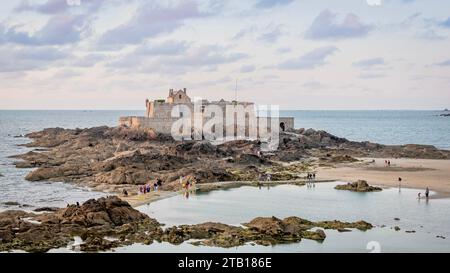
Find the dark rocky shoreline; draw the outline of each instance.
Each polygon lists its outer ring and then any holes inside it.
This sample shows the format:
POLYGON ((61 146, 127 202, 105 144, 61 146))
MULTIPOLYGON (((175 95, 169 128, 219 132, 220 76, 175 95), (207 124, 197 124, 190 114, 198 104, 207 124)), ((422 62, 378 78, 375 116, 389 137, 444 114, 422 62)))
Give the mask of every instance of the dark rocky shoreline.
MULTIPOLYGON (((300 129, 282 133, 277 151, 261 153, 261 144, 257 141, 238 140, 215 146, 205 141, 174 141, 170 136, 157 134, 151 130, 139 130, 122 127, 97 127, 86 129, 72 129, 52 128, 26 135, 32 142, 24 146, 37 148, 25 154, 13 156, 19 160, 14 164, 19 168, 36 168, 25 177, 30 181, 62 181, 116 194, 125 189, 134 194, 137 187, 157 178, 163 180, 162 191, 179 191, 179 177, 194 177, 199 184, 207 185, 212 182, 225 181, 256 181, 262 176, 270 174, 272 181, 303 179, 318 166, 359 161, 355 157, 396 157, 438 159, 450 159, 450 151, 439 150, 432 146, 420 145, 389 146, 366 142, 355 142, 320 131, 300 129)), ((335 220, 314 222, 296 217, 290 217, 283 219, 258 217, 241 226, 232 226, 220 223, 206 223, 194 225, 182 225, 163 229, 161 223, 134 209, 116 196, 87 201, 82 205, 71 205, 66 208, 42 208, 37 210, 39 214, 14 210, 0 212, 0 251, 23 250, 30 252, 45 252, 51 249, 65 247, 77 236, 82 238, 81 251, 101 251, 137 243, 150 244, 155 241, 179 244, 187 241, 196 245, 233 247, 251 243, 269 245, 299 241, 303 239, 322 241, 327 237, 323 229, 334 229, 344 233, 350 229, 368 230, 374 226, 363 221, 348 223, 335 220)), ((343 190, 372 191, 379 189, 360 183, 364 188, 350 184, 342 186, 343 190)))
POLYGON ((135 192, 136 185, 141 185, 158 178, 163 180, 163 190, 175 190, 179 186, 178 177, 195 177, 199 184, 220 181, 255 181, 262 175, 270 174, 273 181, 303 178, 318 165, 331 165, 340 163, 358 161, 354 157, 407 158, 450 159, 450 151, 444 151, 428 145, 411 145, 393 146, 364 142, 355 142, 334 136, 323 131, 308 130, 300 129, 280 134, 280 146, 275 152, 261 153, 261 143, 254 141, 238 140, 215 146, 206 141, 174 141, 170 136, 157 134, 150 130, 139 130, 122 127, 97 127, 86 129, 72 129, 52 128, 26 135, 34 141, 24 146, 40 148, 14 157, 21 160, 14 163, 19 168, 36 168, 25 177, 30 181, 54 181, 71 182, 107 192, 119 192, 126 188, 135 192))
POLYGON ((249 243, 253 243, 266 246, 284 243, 297 242, 306 239, 321 241, 325 240, 326 235, 323 229, 332 229, 340 231, 350 231, 349 228, 365 231, 374 227, 369 223, 362 221, 352 223, 337 221, 327 221, 313 222, 297 217, 288 217, 284 219, 279 219, 275 217, 258 217, 245 224, 241 227, 211 222, 193 225, 181 225, 163 229, 161 223, 134 209, 127 203, 114 196, 105 198, 88 200, 83 205, 71 205, 53 212, 40 214, 30 213, 22 211, 6 211, 0 213, 0 251, 23 250, 29 252, 46 252, 52 249, 66 247, 74 241, 74 235, 82 238, 83 242, 80 246, 80 250, 84 252, 94 252, 107 250, 136 243, 149 244, 155 242, 168 242, 175 245, 191 240, 196 240, 190 243, 196 245, 213 246, 229 248, 239 246, 249 243))

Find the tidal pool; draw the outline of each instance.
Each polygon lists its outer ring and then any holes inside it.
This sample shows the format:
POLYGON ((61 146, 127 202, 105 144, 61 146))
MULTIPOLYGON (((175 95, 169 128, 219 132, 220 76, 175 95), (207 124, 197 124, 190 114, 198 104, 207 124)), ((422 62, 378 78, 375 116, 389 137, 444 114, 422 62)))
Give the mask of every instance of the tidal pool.
MULTIPOLYGON (((187 242, 180 245, 174 245, 165 242, 148 245, 136 244, 111 250, 115 252, 174 252, 178 253, 199 252, 374 252, 450 252, 450 199, 430 199, 427 203, 425 199, 417 200, 418 189, 385 188, 382 192, 362 193, 335 190, 334 186, 341 183, 321 183, 312 188, 305 186, 283 185, 262 188, 248 186, 205 193, 190 194, 189 198, 180 195, 158 201, 138 208, 142 212, 169 226, 184 224, 194 224, 212 221, 235 225, 239 225, 260 216, 284 218, 290 216, 296 216, 315 221, 326 220, 356 221, 364 219, 377 227, 365 232, 357 230, 342 233, 332 230, 325 230, 327 237, 322 243, 305 239, 297 243, 283 244, 272 246, 261 246, 249 244, 228 249, 215 247, 195 246, 187 242), (395 226, 401 227, 399 231, 393 230, 395 226), (409 234, 405 231, 416 231, 409 234)), ((50 251, 53 252, 72 252, 67 248, 50 251)))
POLYGON ((306 186, 282 185, 262 188, 247 186, 232 189, 193 194, 187 198, 181 195, 139 207, 138 209, 168 226, 184 224, 193 224, 214 221, 235 225, 239 225, 259 216, 275 216, 280 218, 296 216, 316 221, 323 220, 332 220, 353 221, 364 220, 378 226, 366 232, 356 230, 342 233, 326 229, 327 238, 321 243, 305 239, 298 243, 286 244, 266 247, 249 245, 228 249, 209 247, 199 247, 186 243, 177 246, 166 243, 155 243, 149 246, 136 245, 115 249, 116 252, 279 252, 369 252, 373 251, 390 252, 450 252, 450 199, 417 200, 418 189, 410 189, 386 188, 382 192, 362 193, 334 190, 335 183, 318 183, 313 189, 306 186), (399 226, 401 231, 394 231, 393 226, 399 226), (445 239, 436 237, 444 235, 445 239), (416 231, 409 234, 405 231, 416 231))

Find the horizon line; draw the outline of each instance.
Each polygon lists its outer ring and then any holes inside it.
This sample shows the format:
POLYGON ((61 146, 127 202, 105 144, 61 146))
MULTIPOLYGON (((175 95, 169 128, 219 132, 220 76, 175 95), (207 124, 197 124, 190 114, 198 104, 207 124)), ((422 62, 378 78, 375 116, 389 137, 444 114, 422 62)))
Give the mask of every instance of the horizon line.
MULTIPOLYGON (((378 109, 280 109, 280 111, 444 111, 448 108, 433 109, 427 108, 422 109, 400 108, 382 108, 378 109)), ((65 109, 1 109, 0 107, 0 111, 141 111, 145 112, 145 109, 139 110, 141 109, 69 109, 71 108, 65 109)))

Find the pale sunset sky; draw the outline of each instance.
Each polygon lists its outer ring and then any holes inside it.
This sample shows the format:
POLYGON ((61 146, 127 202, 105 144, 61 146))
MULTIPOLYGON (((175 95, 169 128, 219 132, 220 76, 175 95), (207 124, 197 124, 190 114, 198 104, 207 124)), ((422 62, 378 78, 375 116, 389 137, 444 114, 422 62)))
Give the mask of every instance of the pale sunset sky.
POLYGON ((283 109, 450 109, 450 0, 347 0, 343 1, 293 0, 93 0, 11 0, 2 2, 0 9, 0 109, 145 109, 145 98, 153 99, 166 98, 169 88, 180 89, 186 87, 190 96, 211 99, 234 99, 235 82, 238 78, 238 99, 263 104, 277 104, 283 109))

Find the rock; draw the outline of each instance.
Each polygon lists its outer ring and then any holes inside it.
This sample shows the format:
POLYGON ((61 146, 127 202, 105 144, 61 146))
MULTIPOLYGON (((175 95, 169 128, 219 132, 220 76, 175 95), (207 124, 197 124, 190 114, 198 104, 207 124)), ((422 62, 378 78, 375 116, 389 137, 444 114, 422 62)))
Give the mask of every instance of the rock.
POLYGON ((55 214, 61 219, 62 223, 72 223, 81 225, 87 227, 102 225, 119 226, 133 222, 138 222, 148 218, 148 216, 134 209, 126 202, 115 196, 107 197, 108 198, 103 197, 96 200, 92 199, 88 200, 79 207, 76 205, 71 205, 66 208, 60 210, 55 214))
POLYGON ((216 146, 207 141, 175 141, 169 136, 159 134, 150 129, 137 129, 122 127, 109 127, 104 126, 84 129, 73 129, 51 128, 25 135, 34 141, 24 146, 46 148, 42 151, 33 151, 13 157, 23 160, 13 163, 20 168, 36 168, 25 177, 30 181, 51 181, 72 182, 83 186, 107 188, 117 193, 127 185, 141 185, 158 178, 163 180, 163 190, 179 190, 179 186, 176 182, 180 176, 191 176, 196 178, 199 183, 236 180, 254 180, 267 169, 277 169, 272 174, 273 180, 297 179, 301 170, 290 170, 292 164, 280 164, 280 161, 289 162, 314 158, 325 158, 328 164, 337 164, 341 162, 353 162, 357 156, 388 157, 396 156, 407 157, 449 159, 450 152, 436 149, 432 146, 417 145, 389 146, 366 142, 353 142, 346 139, 337 137, 326 132, 313 130, 292 130, 288 132, 281 132, 279 149, 270 153, 261 152, 261 142, 245 140, 230 141, 216 146))
POLYGON ((335 188, 335 189, 340 190, 346 190, 358 192, 368 192, 381 191, 382 189, 378 187, 374 187, 369 185, 368 184, 365 180, 358 180, 357 182, 349 183, 345 185, 337 185, 335 188))
POLYGON ((119 243, 115 241, 110 241, 98 236, 90 236, 89 238, 88 236, 80 246, 80 250, 84 252, 94 252, 103 251, 120 246, 120 243, 119 243))
POLYGON ((266 234, 271 236, 275 236, 280 235, 282 234, 284 230, 284 226, 283 222, 279 219, 275 217, 267 218, 269 217, 259 217, 254 219, 248 223, 242 224, 252 230, 254 230, 260 233, 266 234))
POLYGON ((325 229, 331 229, 338 230, 343 229, 354 228, 363 231, 369 230, 373 228, 373 225, 367 222, 360 220, 362 221, 352 222, 344 222, 336 220, 332 221, 326 221, 318 222, 317 221, 316 226, 321 227, 325 229))
POLYGON ((57 207, 39 207, 41 208, 37 208, 32 211, 39 212, 55 212, 59 210, 59 208, 57 207))
POLYGON ((14 201, 9 201, 1 203, 6 206, 18 206, 22 205, 18 202, 14 201))
POLYGON ((437 235, 436 238, 445 239, 447 238, 441 235, 437 235))
POLYGON ((160 223, 132 208, 125 202, 116 197, 103 198, 88 200, 80 206, 74 205, 52 212, 38 215, 21 211, 8 211, 0 213, 0 251, 7 251, 15 249, 20 249, 30 252, 45 252, 53 248, 63 247, 72 241, 74 236, 79 236, 84 241, 80 246, 80 251, 91 252, 104 251, 109 249, 134 243, 151 244, 154 240, 168 242, 172 244, 180 244, 189 240, 196 240, 193 244, 198 245, 222 247, 226 248, 239 246, 249 243, 261 245, 272 245, 291 242, 299 242, 302 238, 314 240, 321 242, 327 237, 322 229, 311 230, 315 227, 342 229, 346 227, 350 228, 369 229, 371 225, 363 221, 351 223, 336 221, 313 222, 297 217, 288 217, 282 220, 275 217, 258 217, 243 226, 233 226, 220 223, 209 222, 193 225, 183 225, 166 228, 163 232, 160 223))
POLYGON ((326 236, 325 232, 321 229, 317 229, 316 231, 304 231, 303 233, 303 237, 306 239, 314 240, 319 241, 321 242, 325 240, 326 236))
POLYGON ((395 221, 400 221, 400 218, 394 218, 395 221))
POLYGON ((400 227, 396 226, 394 228, 395 231, 400 231, 400 227))
POLYGON ((159 222, 134 209, 127 203, 116 197, 108 197, 95 200, 88 200, 80 206, 72 205, 54 212, 37 215, 20 211, 8 211, 0 213, 0 233, 1 237, 0 251, 6 251, 14 249, 20 249, 30 252, 45 252, 53 248, 64 247, 73 240, 73 236, 79 236, 86 241, 81 248, 85 251, 92 251, 103 250, 138 241, 147 241, 159 236, 162 232, 159 222), (121 237, 125 240, 111 242, 104 240, 105 236, 121 237))
POLYGON ((417 231, 413 230, 407 230, 404 232, 409 233, 414 233, 417 231))

